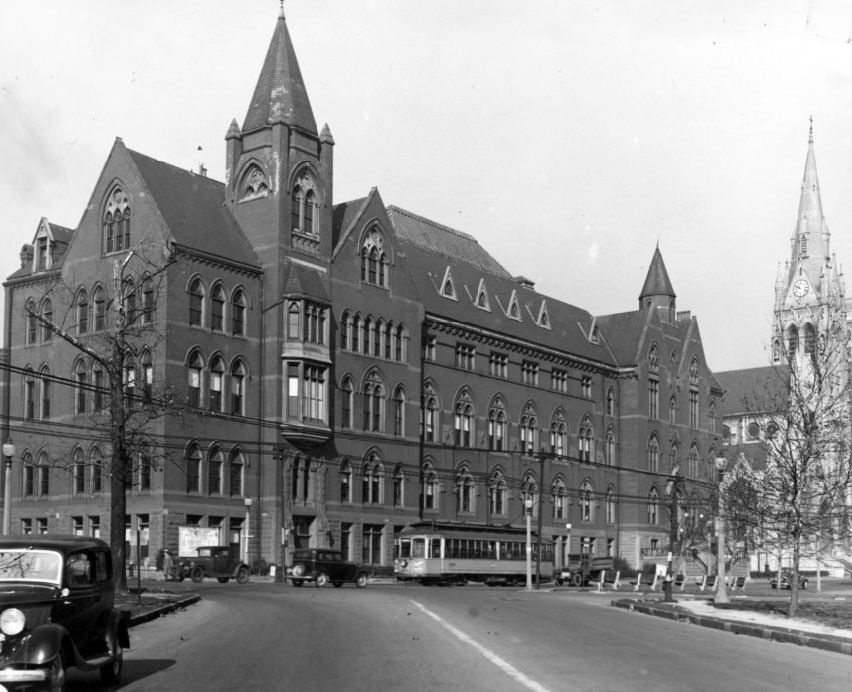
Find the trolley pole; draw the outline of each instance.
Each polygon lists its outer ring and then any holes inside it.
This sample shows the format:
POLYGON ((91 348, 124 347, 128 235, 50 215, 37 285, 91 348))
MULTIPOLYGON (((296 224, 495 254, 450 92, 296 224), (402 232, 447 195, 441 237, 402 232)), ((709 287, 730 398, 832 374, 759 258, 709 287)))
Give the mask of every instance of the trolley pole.
POLYGON ((532 558, 531 527, 532 498, 527 497, 524 502, 526 525, 526 591, 532 591, 532 558))

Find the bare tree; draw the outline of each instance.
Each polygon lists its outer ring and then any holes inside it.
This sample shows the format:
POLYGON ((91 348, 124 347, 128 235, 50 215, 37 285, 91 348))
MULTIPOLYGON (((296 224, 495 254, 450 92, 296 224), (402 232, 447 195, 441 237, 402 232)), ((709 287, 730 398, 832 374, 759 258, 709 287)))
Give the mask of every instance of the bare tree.
POLYGON ((762 468, 747 466, 724 488, 726 512, 743 524, 749 524, 776 546, 778 554, 790 555, 792 566, 790 616, 794 615, 798 606, 799 568, 804 549, 828 531, 836 535, 846 530, 845 518, 852 479, 848 337, 843 311, 825 308, 806 325, 801 344, 798 329, 789 329, 776 337, 776 363, 761 391, 748 396, 742 403, 753 432, 758 434, 765 462, 762 468), (819 334, 813 324, 821 325, 819 334))
POLYGON ((93 383, 91 388, 100 404, 93 409, 92 428, 108 444, 110 459, 104 465, 110 484, 110 525, 109 538, 118 590, 127 591, 125 564, 125 519, 127 511, 127 493, 132 487, 140 463, 153 464, 159 460, 152 453, 158 450, 160 464, 168 448, 154 437, 152 422, 176 410, 169 390, 154 391, 152 359, 164 337, 164 331, 157 319, 157 307, 167 270, 175 261, 172 255, 147 248, 139 248, 114 261, 112 282, 104 285, 103 304, 94 307, 95 330, 83 329, 78 308, 76 289, 67 278, 52 285, 48 293, 64 310, 56 312, 58 319, 29 308, 27 314, 93 362, 104 375, 103 384, 93 383))

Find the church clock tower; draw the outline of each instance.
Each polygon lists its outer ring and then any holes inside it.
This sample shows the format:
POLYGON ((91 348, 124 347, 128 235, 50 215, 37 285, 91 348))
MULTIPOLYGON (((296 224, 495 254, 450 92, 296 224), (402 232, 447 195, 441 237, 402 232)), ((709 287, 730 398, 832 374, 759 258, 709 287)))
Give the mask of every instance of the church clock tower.
POLYGON ((830 250, 830 232, 823 213, 814 152, 813 123, 811 119, 806 159, 801 189, 797 221, 792 235, 790 257, 779 270, 775 286, 775 300, 772 335, 772 362, 802 363, 815 356, 819 340, 829 334, 844 334, 838 347, 845 349, 847 328, 844 279, 830 250))

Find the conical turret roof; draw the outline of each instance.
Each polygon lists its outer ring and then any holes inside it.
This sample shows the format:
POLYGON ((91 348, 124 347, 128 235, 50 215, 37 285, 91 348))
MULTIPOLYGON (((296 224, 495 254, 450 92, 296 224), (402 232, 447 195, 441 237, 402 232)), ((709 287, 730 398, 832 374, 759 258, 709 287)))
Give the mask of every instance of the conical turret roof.
POLYGON ((675 298, 676 296, 670 281, 659 247, 657 245, 639 297, 640 305, 645 298, 653 296, 664 296, 675 298))
POLYGON ((283 13, 278 18, 274 33, 242 128, 244 132, 263 126, 271 122, 280 122, 299 127, 314 134, 318 133, 316 123, 283 13))

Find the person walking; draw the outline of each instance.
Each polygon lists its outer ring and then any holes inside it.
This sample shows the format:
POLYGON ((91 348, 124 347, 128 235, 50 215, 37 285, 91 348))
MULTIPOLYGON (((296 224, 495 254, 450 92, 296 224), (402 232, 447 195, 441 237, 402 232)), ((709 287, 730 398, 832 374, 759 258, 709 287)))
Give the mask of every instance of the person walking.
POLYGON ((174 573, 174 563, 168 549, 164 549, 163 562, 163 566, 164 580, 166 581, 173 580, 175 576, 174 573))

